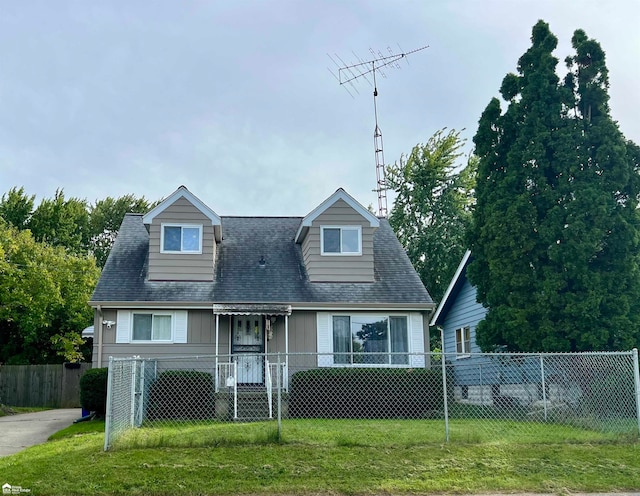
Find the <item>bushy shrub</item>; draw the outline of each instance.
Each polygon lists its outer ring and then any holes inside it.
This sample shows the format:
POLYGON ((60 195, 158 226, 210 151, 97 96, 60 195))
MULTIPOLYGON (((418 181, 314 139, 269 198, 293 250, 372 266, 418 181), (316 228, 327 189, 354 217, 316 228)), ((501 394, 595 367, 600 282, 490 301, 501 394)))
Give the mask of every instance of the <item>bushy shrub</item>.
POLYGON ((94 412, 98 415, 104 416, 106 409, 107 390, 108 368, 93 368, 84 373, 80 379, 80 402, 83 409, 94 412))
POLYGON ((300 372, 293 375, 291 381, 289 412, 291 417, 306 418, 422 418, 435 416, 443 407, 443 392, 441 370, 386 368, 332 368, 330 369, 317 369, 300 372))
POLYGON ((152 420, 163 420, 167 419, 180 420, 190 420, 207 419, 215 417, 214 406, 214 384, 212 375, 208 373, 189 370, 171 370, 161 373, 158 377, 150 386, 147 413, 147 419, 152 420))

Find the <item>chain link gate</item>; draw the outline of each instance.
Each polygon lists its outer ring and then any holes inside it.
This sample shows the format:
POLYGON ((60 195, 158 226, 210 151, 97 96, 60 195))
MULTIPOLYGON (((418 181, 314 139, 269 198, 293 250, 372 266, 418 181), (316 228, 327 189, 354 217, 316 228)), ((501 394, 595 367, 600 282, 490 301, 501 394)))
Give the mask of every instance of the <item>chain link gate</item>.
MULTIPOLYGON (((637 350, 619 353, 511 354, 421 354, 390 363, 423 364, 419 366, 381 366, 370 353, 356 358, 359 363, 347 367, 326 365, 328 355, 311 353, 245 355, 240 363, 234 355, 142 359, 138 358, 110 359, 105 434, 105 450, 127 431, 138 428, 157 428, 262 421, 278 426, 278 435, 302 421, 328 428, 347 422, 350 430, 362 428, 369 422, 424 422, 418 432, 440 428, 444 439, 457 438, 470 429, 500 436, 507 430, 525 438, 541 430, 562 427, 600 432, 636 433, 640 431, 640 385, 637 350), (250 358, 260 365, 259 383, 238 368, 250 358)), ((392 444, 394 432, 386 434, 392 444)))

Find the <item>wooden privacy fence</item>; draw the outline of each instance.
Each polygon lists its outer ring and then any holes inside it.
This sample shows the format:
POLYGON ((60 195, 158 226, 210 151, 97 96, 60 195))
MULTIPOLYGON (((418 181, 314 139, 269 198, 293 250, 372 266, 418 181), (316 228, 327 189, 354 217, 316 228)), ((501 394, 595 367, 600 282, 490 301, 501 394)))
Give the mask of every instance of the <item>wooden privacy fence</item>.
POLYGON ((80 406, 79 391, 80 377, 91 367, 91 363, 82 363, 78 368, 70 368, 64 364, 34 365, 8 365, 0 366, 0 404, 23 407, 41 407, 72 408, 80 406))

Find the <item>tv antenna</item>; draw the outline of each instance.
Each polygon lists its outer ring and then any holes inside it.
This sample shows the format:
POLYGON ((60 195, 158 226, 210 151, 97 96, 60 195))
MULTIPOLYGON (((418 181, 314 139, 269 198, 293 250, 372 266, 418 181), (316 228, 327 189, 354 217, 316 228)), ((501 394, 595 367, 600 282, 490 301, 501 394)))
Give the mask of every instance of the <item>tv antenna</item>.
POLYGON ((387 77, 382 68, 395 69, 401 69, 399 61, 404 58, 408 63, 407 56, 430 47, 428 45, 406 52, 395 53, 391 48, 387 46, 388 56, 381 52, 368 49, 373 59, 363 60, 353 52, 356 62, 348 64, 336 54, 328 56, 336 66, 338 70, 337 74, 329 68, 329 70, 339 83, 354 98, 352 91, 359 94, 355 83, 363 79, 373 86, 374 115, 375 119, 374 140, 374 147, 377 185, 375 190, 378 197, 378 215, 385 218, 388 212, 387 205, 387 186, 383 147, 382 132, 378 124, 377 103, 378 92, 377 88, 376 73, 385 78, 387 77))

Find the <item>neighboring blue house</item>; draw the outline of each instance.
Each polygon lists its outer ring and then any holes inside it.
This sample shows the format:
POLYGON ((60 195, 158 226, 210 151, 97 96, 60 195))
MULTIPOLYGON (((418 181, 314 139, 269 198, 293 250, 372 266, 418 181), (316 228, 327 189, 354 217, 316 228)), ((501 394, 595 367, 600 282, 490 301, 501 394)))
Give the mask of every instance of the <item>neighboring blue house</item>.
POLYGON ((466 276, 466 269, 471 257, 471 252, 467 250, 431 321, 430 326, 437 326, 443 330, 443 353, 448 354, 456 353, 456 359, 468 358, 470 353, 477 353, 481 351, 475 342, 475 334, 477 325, 486 315, 487 309, 477 302, 476 297, 477 292, 475 287, 471 285, 466 276))
POLYGON ((466 269, 472 257, 471 252, 467 250, 430 323, 442 329, 443 343, 443 350, 454 371, 454 395, 456 399, 478 404, 493 404, 498 397, 505 401, 517 400, 520 404, 527 404, 540 398, 539 385, 541 381, 539 362, 536 358, 530 357, 513 359, 506 355, 476 355, 482 352, 476 342, 476 329, 487 313, 487 309, 477 301, 477 290, 466 278, 466 269))

